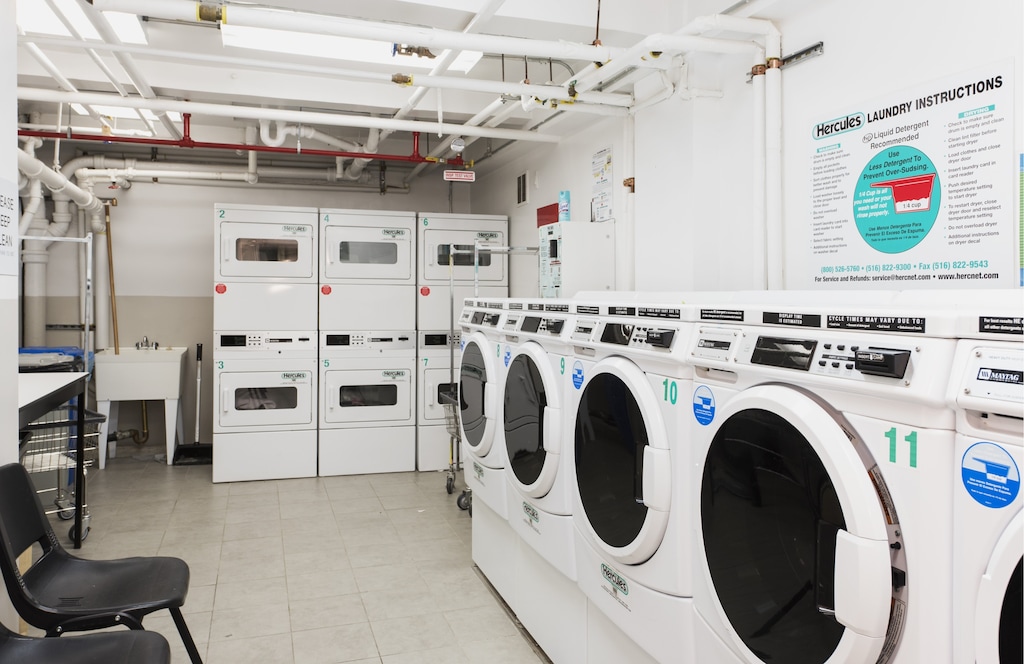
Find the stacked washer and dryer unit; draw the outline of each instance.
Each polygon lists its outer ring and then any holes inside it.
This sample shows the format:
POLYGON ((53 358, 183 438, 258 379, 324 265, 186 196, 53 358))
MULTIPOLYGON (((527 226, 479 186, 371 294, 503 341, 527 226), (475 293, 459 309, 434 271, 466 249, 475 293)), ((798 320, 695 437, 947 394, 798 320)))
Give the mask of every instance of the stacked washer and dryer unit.
POLYGON ((466 298, 495 299, 508 297, 508 270, 506 252, 474 251, 480 242, 503 248, 508 245, 508 217, 492 215, 419 214, 417 221, 417 273, 416 290, 418 415, 417 420, 418 435, 417 466, 418 470, 440 470, 449 467, 451 438, 445 425, 442 395, 456 391, 461 353, 459 320, 466 298))
POLYGON ((318 229, 316 209, 216 204, 214 212, 215 229, 214 306, 214 360, 213 482, 217 482, 317 476, 317 263, 318 229))
POLYGON ((320 214, 319 350, 320 354, 319 474, 323 476, 410 471, 416 469, 416 356, 415 213, 402 212, 321 209, 320 214))

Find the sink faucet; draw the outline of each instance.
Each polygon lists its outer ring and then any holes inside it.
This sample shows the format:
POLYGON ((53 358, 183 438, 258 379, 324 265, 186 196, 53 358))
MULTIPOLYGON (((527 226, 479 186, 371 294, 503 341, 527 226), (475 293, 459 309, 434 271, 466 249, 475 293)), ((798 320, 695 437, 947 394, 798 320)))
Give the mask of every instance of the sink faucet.
POLYGON ((157 349, 159 345, 157 342, 150 343, 147 335, 144 335, 142 342, 136 342, 136 349, 157 349))

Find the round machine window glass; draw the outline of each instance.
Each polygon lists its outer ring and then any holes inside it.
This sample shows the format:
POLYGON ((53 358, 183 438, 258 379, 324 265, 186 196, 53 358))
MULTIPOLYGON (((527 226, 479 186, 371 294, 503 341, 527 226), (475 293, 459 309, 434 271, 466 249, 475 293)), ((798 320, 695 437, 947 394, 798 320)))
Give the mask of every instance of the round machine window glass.
POLYGON ((487 376, 482 352, 478 345, 472 341, 467 343, 463 351, 460 373, 460 382, 459 387, 461 398, 460 404, 462 425, 466 441, 472 448, 480 445, 485 431, 486 419, 484 411, 484 396, 487 380, 487 376))
POLYGON ((647 515, 647 509, 642 502, 643 454, 649 440, 645 421, 634 395, 620 378, 610 373, 599 373, 584 387, 576 417, 575 436, 575 462, 579 494, 588 520, 598 536, 611 547, 624 547, 633 542, 641 531, 647 515))
POLYGON ((533 484, 541 474, 547 454, 544 445, 544 411, 547 405, 546 391, 540 371, 534 361, 527 355, 518 355, 510 364, 507 375, 504 396, 504 429, 509 462, 518 480, 527 486, 533 484))
POLYGON ((793 664, 819 664, 831 657, 845 629, 829 612, 834 606, 835 545, 837 531, 846 528, 839 499, 829 475, 809 442, 790 422, 769 411, 749 408, 735 414, 722 424, 711 443, 703 471, 700 508, 706 558, 716 593, 731 624, 747 647, 766 661, 793 664))

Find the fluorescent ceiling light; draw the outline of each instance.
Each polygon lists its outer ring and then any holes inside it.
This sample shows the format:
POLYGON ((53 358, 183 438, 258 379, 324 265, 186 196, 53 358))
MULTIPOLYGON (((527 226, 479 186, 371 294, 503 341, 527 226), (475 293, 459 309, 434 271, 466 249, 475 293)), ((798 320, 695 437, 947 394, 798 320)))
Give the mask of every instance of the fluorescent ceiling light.
MULTIPOLYGON (((222 24, 220 30, 224 47, 228 46, 266 51, 373 64, 391 65, 398 69, 432 69, 437 60, 425 57, 398 55, 393 54, 393 44, 389 42, 252 27, 222 24)), ((450 68, 456 71, 468 72, 482 56, 482 53, 464 51, 450 68)), ((435 55, 441 56, 443 52, 435 55)))
MULTIPOLYGON (((16 0, 17 24, 27 33, 66 37, 73 37, 67 26, 51 9, 48 3, 41 0, 16 0)), ((80 39, 102 41, 101 37, 76 0, 51 0, 80 39)), ((143 44, 148 43, 140 21, 136 15, 119 12, 102 12, 122 43, 143 44)))
POLYGON ((123 43, 134 44, 148 44, 148 42, 140 20, 137 15, 122 12, 108 11, 104 11, 103 13, 113 29, 123 43))

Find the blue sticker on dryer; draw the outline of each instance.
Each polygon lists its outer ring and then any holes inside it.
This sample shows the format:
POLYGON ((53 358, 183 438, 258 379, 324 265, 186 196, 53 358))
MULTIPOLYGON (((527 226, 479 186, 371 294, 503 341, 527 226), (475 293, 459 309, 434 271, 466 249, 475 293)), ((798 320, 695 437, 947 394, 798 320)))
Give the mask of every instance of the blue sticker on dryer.
POLYGON ((1013 502, 1018 496, 1020 488, 1020 471, 1015 459, 1001 446, 991 442, 978 442, 968 447, 961 460, 963 486, 969 495, 981 505, 994 509, 1005 507, 1013 502))
POLYGON ((708 425, 714 420, 716 407, 713 393, 709 387, 702 385, 695 390, 693 396, 693 410, 694 416, 698 423, 704 426, 708 425))
POLYGON ((506 348, 503 357, 503 362, 506 369, 510 364, 512 355, 511 351, 511 347, 506 345, 506 348))
POLYGON ((580 389, 584 381, 584 372, 582 363, 579 360, 573 363, 571 378, 575 389, 580 389))

